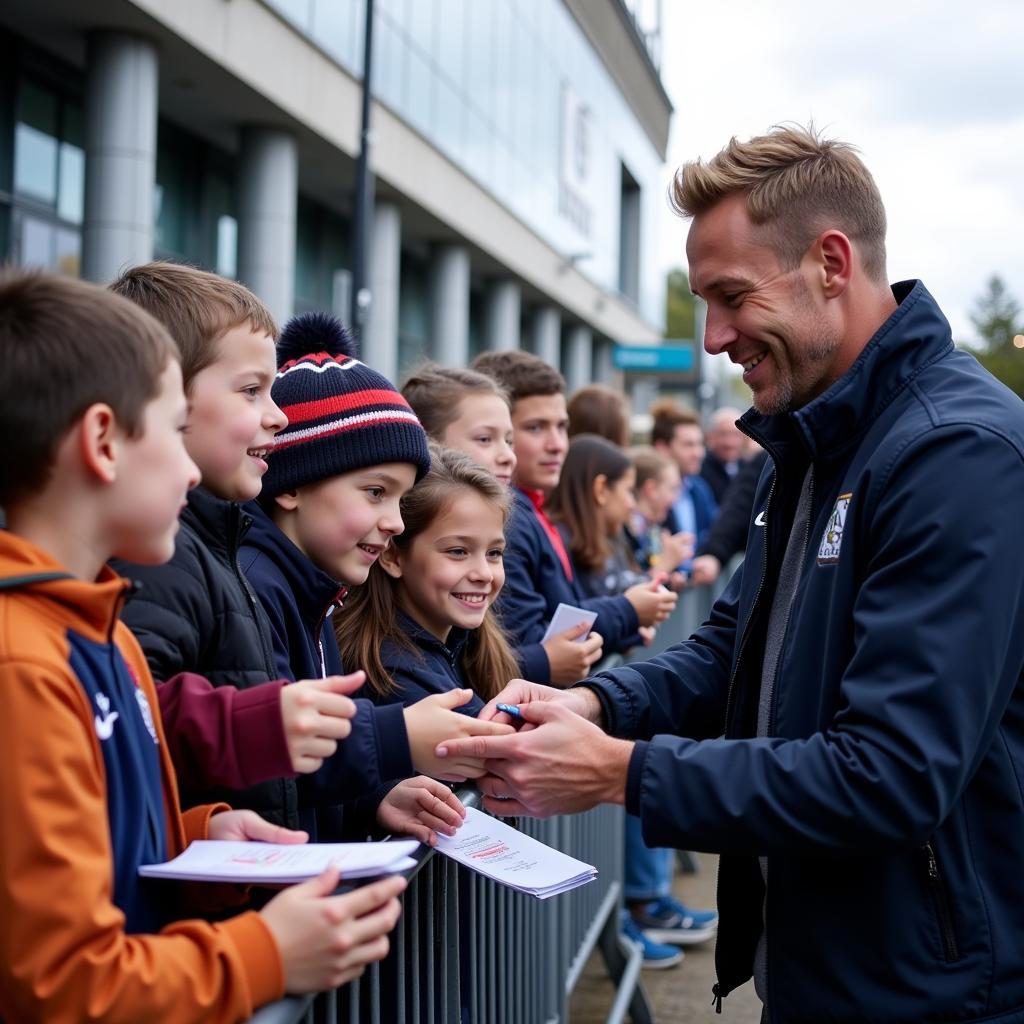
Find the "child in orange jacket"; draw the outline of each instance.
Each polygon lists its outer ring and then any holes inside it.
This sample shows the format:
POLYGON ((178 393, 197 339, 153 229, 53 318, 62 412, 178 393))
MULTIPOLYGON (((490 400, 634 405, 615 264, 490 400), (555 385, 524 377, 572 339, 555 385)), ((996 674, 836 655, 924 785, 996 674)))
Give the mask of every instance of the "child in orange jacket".
POLYGON ((149 668, 133 635, 117 618, 128 584, 105 565, 113 555, 149 564, 169 559, 186 493, 199 475, 181 440, 187 412, 175 342, 157 322, 128 301, 85 282, 33 273, 0 274, 0 434, 0 500, 8 526, 0 535, 0 744, 6 762, 0 804, 0 1018, 10 1021, 238 1022, 285 992, 307 992, 343 984, 385 954, 404 880, 395 876, 344 896, 329 896, 339 880, 335 870, 279 894, 258 913, 246 912, 222 922, 174 921, 179 908, 204 890, 140 880, 138 866, 174 857, 193 837, 303 842, 305 837, 224 805, 197 807, 182 816, 149 668))

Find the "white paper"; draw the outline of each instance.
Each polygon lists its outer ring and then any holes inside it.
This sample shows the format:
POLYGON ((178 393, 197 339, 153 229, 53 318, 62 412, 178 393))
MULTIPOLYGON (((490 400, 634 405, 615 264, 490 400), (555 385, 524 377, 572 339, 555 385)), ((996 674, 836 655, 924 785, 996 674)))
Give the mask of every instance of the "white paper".
POLYGON ((198 840, 192 842, 184 852, 167 863, 140 866, 139 875, 146 877, 252 884, 290 884, 314 877, 330 866, 336 866, 344 879, 395 873, 407 869, 410 855, 421 845, 415 840, 362 843, 328 843, 276 844, 251 841, 228 841, 198 840))
POLYGON ((590 611, 560 602, 541 641, 542 644, 555 636, 564 632, 585 622, 588 628, 576 641, 581 643, 585 641, 597 617, 597 612, 590 611))
POLYGON ((469 807, 463 823, 452 837, 438 835, 437 850, 476 872, 521 892, 544 899, 591 881, 597 876, 597 869, 548 846, 475 808, 469 807))

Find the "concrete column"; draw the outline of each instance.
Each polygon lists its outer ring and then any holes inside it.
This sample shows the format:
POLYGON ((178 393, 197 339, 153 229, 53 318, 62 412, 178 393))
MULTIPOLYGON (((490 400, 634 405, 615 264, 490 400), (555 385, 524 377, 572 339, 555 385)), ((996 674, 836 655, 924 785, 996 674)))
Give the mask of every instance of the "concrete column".
POLYGON ((449 367, 466 367, 469 355, 470 256, 467 249, 459 245, 444 244, 436 249, 431 272, 431 344, 434 357, 441 365, 449 367))
POLYGON ((361 351, 364 360, 392 381, 396 381, 398 370, 399 301, 401 252, 401 210, 395 203, 376 202, 371 227, 369 253, 368 284, 371 295, 371 303, 361 351))
POLYGON ((282 324, 293 314, 296 231, 298 156, 296 139, 288 133, 277 129, 246 127, 242 129, 239 162, 238 278, 259 297, 282 324))
POLYGON ((565 374, 569 395, 592 381, 592 356, 593 338, 591 329, 584 325, 578 324, 572 326, 568 332, 565 374))
POLYGON ((561 362, 560 346, 561 326, 561 317, 558 309, 551 306, 542 306, 535 311, 531 327, 531 333, 533 350, 536 355, 556 368, 560 368, 561 362))
POLYGON ((611 386, 615 375, 615 371, 613 363, 613 342, 603 338, 594 342, 594 381, 600 383, 611 386))
POLYGON ((484 343, 487 348, 496 351, 520 348, 521 287, 517 281, 508 279, 493 281, 489 286, 486 294, 485 313, 485 330, 484 343))
POLYGON ((83 274, 89 280, 106 284, 127 268, 152 260, 153 255, 158 83, 158 55, 155 45, 148 40, 116 32, 97 32, 89 36, 86 93, 86 156, 83 240, 83 274))

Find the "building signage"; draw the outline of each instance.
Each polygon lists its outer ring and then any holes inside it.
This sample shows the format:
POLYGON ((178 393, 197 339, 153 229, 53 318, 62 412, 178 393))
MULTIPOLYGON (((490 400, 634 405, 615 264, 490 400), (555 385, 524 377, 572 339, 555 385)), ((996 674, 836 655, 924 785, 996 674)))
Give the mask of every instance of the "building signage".
POLYGON ((583 235, 589 237, 591 233, 591 207, 586 198, 589 185, 592 159, 592 131, 590 110, 566 80, 562 82, 561 133, 561 160, 559 183, 559 212, 583 235))
POLYGON ((616 345, 613 353, 613 364, 615 368, 629 372, 692 374, 696 367, 694 342, 687 340, 666 340, 663 344, 652 346, 640 346, 616 345))

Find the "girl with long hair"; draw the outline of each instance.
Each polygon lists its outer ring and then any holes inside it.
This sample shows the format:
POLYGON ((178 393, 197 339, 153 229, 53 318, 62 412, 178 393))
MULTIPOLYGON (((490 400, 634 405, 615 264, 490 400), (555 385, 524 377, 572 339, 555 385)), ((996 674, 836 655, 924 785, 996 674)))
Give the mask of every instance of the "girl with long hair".
POLYGON ((474 715, 518 673, 517 663, 491 607, 504 583, 504 530, 511 502, 506 488, 489 472, 461 453, 432 444, 431 470, 400 502, 405 531, 393 537, 364 584, 351 592, 337 626, 337 637, 344 662, 359 665, 367 675, 366 695, 379 704, 400 703, 407 705, 433 693, 470 687, 476 696, 457 710, 474 715))

